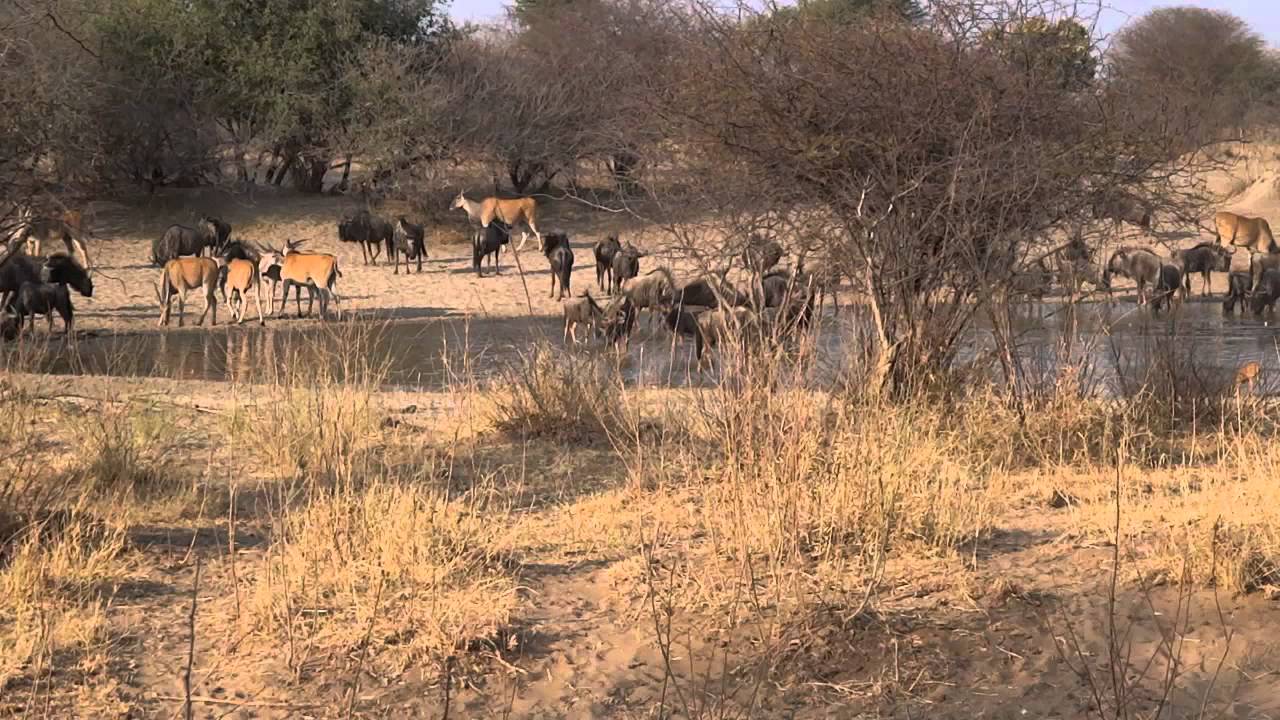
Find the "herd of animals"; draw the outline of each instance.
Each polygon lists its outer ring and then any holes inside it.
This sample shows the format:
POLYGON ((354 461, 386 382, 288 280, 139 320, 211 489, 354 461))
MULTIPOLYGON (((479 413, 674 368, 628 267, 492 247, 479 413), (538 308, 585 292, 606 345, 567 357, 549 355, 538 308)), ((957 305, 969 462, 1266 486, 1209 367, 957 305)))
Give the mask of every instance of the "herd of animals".
MULTIPOLYGON (((641 273, 642 250, 611 235, 593 246, 597 285, 609 298, 599 301, 588 292, 573 296, 572 280, 575 258, 568 234, 539 230, 537 202, 531 198, 470 200, 460 192, 451 208, 464 210, 477 228, 472 240, 472 268, 483 279, 486 268, 500 274, 500 254, 523 224, 519 250, 533 233, 551 275, 550 297, 562 300, 565 339, 578 343, 581 329, 616 346, 628 344, 640 313, 647 313, 650 325, 658 318, 675 334, 693 338, 698 358, 728 335, 744 337, 750 328, 793 329, 808 324, 818 303, 825 302, 831 279, 805 270, 801 258, 791 270, 776 267, 785 253, 778 243, 753 236, 740 257, 754 279, 752 293, 743 293, 726 280, 727 269, 681 283, 667 266, 641 273)), ((178 304, 178 325, 185 324, 186 301, 192 294, 205 300, 197 325, 217 325, 218 294, 237 323, 243 323, 252 296, 259 324, 284 312, 292 288, 299 317, 310 316, 318 299, 322 318, 342 304, 336 287, 342 275, 336 255, 305 250, 305 239, 274 246, 233 237, 233 227, 217 218, 203 215, 193 227, 174 224, 152 243, 150 262, 161 270, 155 289, 161 327, 169 324, 174 299, 178 304), (304 287, 309 295, 305 313, 300 303, 304 287), (267 289, 267 311, 263 311, 262 290, 267 289)), ((6 335, 31 332, 36 315, 45 315, 51 332, 54 313, 62 317, 69 339, 75 337, 71 290, 92 298, 91 268, 79 216, 52 222, 25 220, 11 233, 0 261, 0 306, 7 311, 6 335), (42 243, 65 243, 66 251, 43 257, 42 243)), ((339 242, 358 243, 365 264, 377 265, 384 249, 395 274, 414 265, 419 273, 428 254, 425 228, 402 215, 389 219, 367 209, 342 217, 336 227, 339 242)))
POLYGON ((1078 238, 1038 261, 1015 278, 1014 289, 1023 295, 1040 295, 1055 279, 1075 291, 1086 281, 1107 292, 1111 291, 1111 277, 1127 277, 1135 283, 1139 305, 1149 305, 1155 313, 1171 309, 1191 294, 1192 276, 1200 275, 1203 296, 1210 295, 1212 272, 1228 272, 1227 293, 1223 301, 1224 312, 1229 313, 1247 306, 1256 316, 1273 310, 1280 299, 1280 249, 1266 220, 1223 211, 1215 214, 1215 240, 1175 251, 1168 257, 1163 257, 1150 248, 1123 245, 1112 253, 1099 276, 1092 264, 1092 254, 1078 238), (1231 271, 1232 260, 1237 249, 1249 252, 1249 271, 1231 271))
MULTIPOLYGON (((518 248, 534 235, 550 269, 552 297, 562 300, 565 340, 578 343, 581 328, 615 346, 628 343, 641 311, 677 335, 693 337, 699 361, 706 350, 729 336, 744 338, 751 329, 782 333, 807 326, 838 278, 829 272, 805 270, 803 255, 791 269, 777 267, 785 252, 777 242, 752 235, 740 257, 751 278, 750 292, 743 292, 726 280, 727 269, 681 283, 670 268, 659 266, 641 275, 643 252, 611 235, 593 246, 597 285, 609 298, 598 302, 588 291, 574 297, 571 286, 575 256, 566 233, 539 231, 537 202, 531 198, 470 200, 460 192, 451 208, 464 210, 477 228, 472 240, 472 268, 482 278, 486 258, 493 273, 500 273, 499 256, 518 226, 525 225, 518 248)), ((150 261, 162 270, 156 289, 160 326, 169 324, 173 299, 178 301, 179 326, 184 323, 186 298, 194 291, 206 301, 197 324, 217 322, 218 293, 237 323, 242 323, 252 294, 259 322, 285 311, 290 288, 294 290, 298 316, 310 315, 318 298, 321 317, 329 316, 329 303, 340 306, 337 284, 342 275, 336 255, 303 250, 304 241, 289 241, 278 247, 233 238, 231 225, 204 215, 194 227, 173 224, 152 245, 150 261), (300 307, 303 287, 309 292, 307 312, 300 307), (263 287, 269 287, 267 314, 262 309, 263 287)), ((1109 291, 1113 275, 1127 277, 1136 283, 1139 304, 1149 304, 1157 313, 1189 295, 1192 275, 1201 274, 1204 294, 1209 294, 1211 272, 1230 273, 1224 311, 1247 305, 1258 315, 1280 302, 1280 249, 1266 220, 1220 211, 1215 217, 1216 240, 1180 250, 1167 259, 1146 248, 1124 246, 1112 253, 1099 279, 1087 248, 1077 240, 1056 253, 1056 267, 1045 257, 1021 276, 1028 288, 1045 288, 1055 277, 1077 285, 1084 280, 1109 291), (1249 272, 1230 272, 1234 250, 1242 247, 1250 253, 1249 272)), ((91 298, 94 288, 79 213, 68 213, 59 221, 34 220, 29 213, 22 218, 0 257, 0 306, 5 312, 5 333, 10 336, 32 328, 36 315, 45 315, 51 332, 55 313, 62 317, 69 338, 74 337, 72 290, 91 298), (40 243, 61 240, 67 250, 43 257, 40 243)), ((364 263, 376 265, 384 248, 395 275, 415 262, 418 273, 428 255, 425 228, 402 215, 390 220, 366 209, 343 217, 337 224, 338 240, 360 245, 364 263)))

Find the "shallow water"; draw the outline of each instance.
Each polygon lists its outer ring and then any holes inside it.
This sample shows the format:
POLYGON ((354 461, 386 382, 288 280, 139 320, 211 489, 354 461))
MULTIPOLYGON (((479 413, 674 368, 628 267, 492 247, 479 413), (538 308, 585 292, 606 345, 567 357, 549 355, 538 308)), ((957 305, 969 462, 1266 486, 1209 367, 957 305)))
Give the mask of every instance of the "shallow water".
MULTIPOLYGON (((326 367, 337 380, 367 377, 371 371, 391 387, 411 389, 443 389, 452 382, 491 381, 540 341, 561 345, 561 320, 552 317, 458 318, 424 320, 311 323, 275 321, 262 328, 251 324, 127 334, 83 333, 72 352, 62 343, 60 333, 50 342, 8 343, 3 351, 11 365, 45 372, 224 380, 260 381, 287 376, 296 368, 326 367)), ((1104 393, 1122 392, 1124 383, 1139 381, 1152 354, 1179 347, 1182 357, 1189 355, 1196 374, 1227 376, 1242 364, 1256 359, 1268 370, 1280 369, 1280 323, 1247 315, 1224 316, 1219 301, 1185 303, 1172 317, 1156 317, 1131 303, 1089 303, 1070 309, 1051 303, 1038 304, 1019 314, 1015 322, 1017 354, 1028 376, 1050 376, 1063 359, 1089 367, 1090 378, 1104 393)), ((673 345, 667 332, 647 328, 643 318, 622 366, 626 381, 642 385, 682 385, 706 383, 709 375, 697 373, 690 356, 693 344, 673 345)), ((816 350, 817 366, 809 379, 823 382, 837 377, 855 337, 860 313, 845 309, 837 319, 827 315, 816 350)), ((959 355, 962 362, 986 357, 994 345, 990 329, 980 314, 959 355)))

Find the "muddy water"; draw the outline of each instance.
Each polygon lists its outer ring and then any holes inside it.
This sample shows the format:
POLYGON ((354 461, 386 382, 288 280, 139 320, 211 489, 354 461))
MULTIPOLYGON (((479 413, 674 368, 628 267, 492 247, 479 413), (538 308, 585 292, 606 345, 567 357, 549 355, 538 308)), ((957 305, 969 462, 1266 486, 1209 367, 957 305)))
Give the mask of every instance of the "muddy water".
MULTIPOLYGON (((470 318, 388 322, 367 321, 324 324, 277 321, 263 328, 252 325, 130 334, 82 334, 73 352, 62 343, 60 334, 51 342, 8 343, 3 353, 11 366, 46 372, 250 381, 263 381, 311 372, 307 368, 323 367, 336 379, 354 379, 372 373, 394 388, 441 389, 456 381, 494 379, 539 341, 561 344, 561 321, 550 317, 470 318)), ((1113 393, 1143 377, 1152 355, 1173 349, 1201 375, 1231 374, 1241 364, 1255 359, 1271 370, 1280 370, 1280 323, 1250 316, 1224 316, 1219 302, 1190 302, 1169 319, 1129 303, 1081 305, 1073 313, 1061 306, 1043 303, 1019 314, 1015 327, 1017 353, 1028 376, 1050 375, 1064 359, 1087 366, 1099 390, 1113 393)), ((623 366, 627 381, 647 385, 688 385, 708 381, 690 362, 691 343, 674 348, 667 333, 646 329, 643 320, 623 366)), ((845 310, 837 320, 827 317, 817 349, 817 379, 833 379, 846 361, 851 344, 859 342, 858 313, 845 310)), ((960 360, 986 357, 993 346, 991 329, 979 319, 966 341, 960 360)))

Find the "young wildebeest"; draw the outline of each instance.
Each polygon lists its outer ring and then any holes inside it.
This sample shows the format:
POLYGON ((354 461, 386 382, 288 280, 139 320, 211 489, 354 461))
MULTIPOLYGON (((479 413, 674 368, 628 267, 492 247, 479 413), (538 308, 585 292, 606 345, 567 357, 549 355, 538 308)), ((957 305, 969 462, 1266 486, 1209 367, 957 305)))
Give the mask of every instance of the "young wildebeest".
POLYGON ((639 275, 640 265, 639 261, 643 254, 631 245, 627 245, 614 255, 611 270, 614 293, 620 292, 624 282, 639 275))
POLYGON ((354 242, 360 245, 365 264, 375 264, 384 244, 390 247, 393 240, 394 231, 391 222, 363 208, 352 215, 343 217, 338 224, 338 237, 341 242, 354 242))
POLYGON ((1174 259, 1182 265, 1184 276, 1184 297, 1191 293, 1191 273, 1200 273, 1202 280, 1202 295, 1209 295, 1211 280, 1211 272, 1229 272, 1233 253, 1226 248, 1213 243, 1201 243, 1191 248, 1179 250, 1174 254, 1174 259))
POLYGON ((69 256, 60 253, 47 258, 41 271, 41 282, 24 282, 17 293, 15 307, 20 330, 25 320, 31 330, 34 326, 35 314, 46 314, 50 333, 53 326, 53 312, 57 312, 63 319, 67 337, 74 338, 73 309, 68 286, 72 287, 85 297, 93 297, 93 283, 87 272, 69 256))
POLYGON ((563 299, 565 294, 571 294, 571 276, 574 259, 568 236, 563 233, 550 233, 542 239, 542 249, 549 262, 552 278, 549 297, 556 298, 556 285, 559 284, 559 299, 563 299))
POLYGON ((409 260, 417 260, 417 272, 422 272, 422 261, 427 255, 424 226, 411 223, 403 216, 399 216, 394 226, 392 241, 388 242, 387 251, 393 262, 395 269, 393 274, 398 274, 400 254, 404 254, 406 274, 409 270, 409 260))
POLYGON ((1280 299, 1280 270, 1267 270, 1262 275, 1261 281, 1250 297, 1250 308, 1254 315, 1261 315, 1265 309, 1274 312, 1275 303, 1280 299))
POLYGON ((751 337, 759 331, 758 316, 746 307, 723 307, 701 313, 696 316, 699 331, 695 336, 695 355, 701 365, 706 349, 716 347, 728 340, 740 340, 744 350, 751 337))
POLYGON ((212 312, 212 325, 216 325, 217 304, 215 299, 219 270, 218 262, 211 258, 197 257, 179 257, 167 262, 162 271, 161 281, 163 287, 156 290, 161 307, 160 326, 168 326, 171 309, 171 302, 174 295, 178 295, 179 307, 179 327, 183 326, 185 319, 185 300, 189 291, 199 289, 203 292, 205 299, 205 306, 197 324, 202 325, 206 316, 212 312))
POLYGON ((564 340, 568 341, 571 337, 575 345, 578 341, 576 335, 576 326, 585 324, 593 333, 603 315, 603 310, 587 291, 582 296, 577 298, 572 298, 563 304, 564 320, 564 340))
POLYGON ((597 285, 600 290, 606 291, 610 288, 616 289, 622 283, 613 279, 613 265, 615 256, 621 252, 622 248, 616 235, 611 235, 597 242, 592 249, 596 263, 596 269, 597 285), (607 277, 609 284, 605 284, 607 277))
POLYGON ((478 276, 483 278, 482 261, 486 256, 491 258, 491 266, 495 274, 500 274, 499 257, 502 246, 509 244, 511 227, 507 224, 495 219, 487 226, 477 231, 473 238, 473 267, 478 276))
POLYGON ((1237 303, 1244 309, 1246 305, 1247 297, 1251 290, 1252 280, 1249 273, 1243 272, 1230 272, 1228 278, 1228 292, 1223 304, 1224 313, 1233 314, 1237 303))
POLYGON ((231 231, 231 226, 215 218, 201 216, 196 228, 192 228, 176 224, 169 227, 159 240, 152 244, 152 263, 158 267, 162 267, 175 258, 186 256, 202 257, 205 248, 216 249, 226 244, 231 231))
POLYGON ((1137 286, 1138 305, 1147 303, 1146 285, 1157 285, 1162 275, 1162 259, 1151 251, 1142 248, 1122 247, 1114 253, 1108 262, 1102 278, 1102 286, 1109 291, 1111 287, 1111 275, 1120 275, 1134 280, 1137 286))

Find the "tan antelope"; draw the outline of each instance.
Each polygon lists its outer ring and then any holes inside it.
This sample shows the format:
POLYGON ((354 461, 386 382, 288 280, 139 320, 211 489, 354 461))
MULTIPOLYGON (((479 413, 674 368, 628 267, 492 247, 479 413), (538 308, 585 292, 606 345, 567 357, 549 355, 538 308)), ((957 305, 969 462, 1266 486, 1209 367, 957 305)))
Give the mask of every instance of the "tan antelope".
POLYGON ((83 268, 92 269, 84 237, 82 212, 78 210, 65 210, 61 218, 39 217, 28 207, 24 207, 19 213, 17 226, 12 235, 12 239, 23 245, 26 253, 33 257, 42 257, 45 244, 61 243, 69 256, 80 259, 83 268))
POLYGON ((1236 393, 1239 394, 1241 386, 1247 385, 1250 393, 1253 392, 1255 382, 1261 370, 1260 362, 1252 361, 1241 366, 1236 372, 1234 382, 1236 393))
POLYGON ((279 267, 279 275, 283 288, 281 311, 285 310, 289 289, 294 286, 299 319, 304 316, 301 310, 300 297, 302 287, 307 287, 310 293, 307 317, 311 314, 317 293, 320 297, 320 310, 322 317, 328 317, 328 302, 331 298, 339 306, 341 301, 335 290, 336 280, 341 277, 336 257, 330 254, 297 252, 301 242, 287 242, 283 250, 267 247, 263 260, 279 267))
POLYGON ((219 274, 219 264, 216 259, 204 257, 180 257, 167 262, 162 271, 161 281, 164 287, 156 290, 161 309, 159 325, 167 326, 169 321, 172 297, 178 294, 179 310, 179 327, 184 325, 186 296, 190 290, 202 290, 205 298, 205 307, 197 324, 202 325, 206 316, 212 312, 212 325, 216 325, 217 302, 215 298, 219 274))
MULTIPOLYGON (((483 228, 487 228, 494 219, 500 220, 513 228, 517 223, 524 222, 538 239, 540 251, 542 243, 542 237, 537 227, 538 206, 536 200, 530 197, 507 199, 488 197, 478 202, 469 200, 461 190, 450 209, 462 208, 473 222, 478 221, 483 228)), ((517 250, 523 249, 527 236, 522 236, 522 240, 517 250)))
POLYGON ((1265 253, 1280 253, 1280 246, 1276 242, 1266 219, 1245 216, 1230 212, 1222 211, 1215 214, 1215 230, 1217 242, 1223 245, 1249 248, 1250 252, 1265 253))
POLYGON ((260 325, 266 325, 261 305, 261 277, 258 264, 250 260, 236 258, 228 260, 222 271, 225 284, 224 291, 228 309, 238 324, 242 323, 247 305, 248 291, 253 290, 260 325), (232 305, 231 297, 238 296, 238 305, 232 305))

